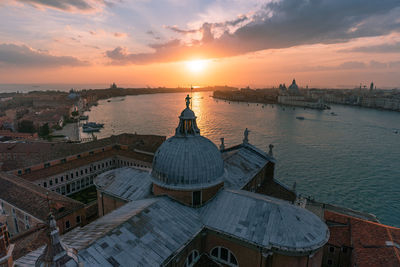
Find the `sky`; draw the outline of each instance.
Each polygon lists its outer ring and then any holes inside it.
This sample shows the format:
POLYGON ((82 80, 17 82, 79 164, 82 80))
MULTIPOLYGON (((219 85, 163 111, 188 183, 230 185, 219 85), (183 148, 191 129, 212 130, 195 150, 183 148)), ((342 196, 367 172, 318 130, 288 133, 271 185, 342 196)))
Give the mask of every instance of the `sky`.
POLYGON ((281 83, 289 84, 294 77, 300 86, 342 88, 351 88, 373 82, 380 88, 400 88, 400 0, 220 0, 16 0, 0 0, 0 83, 48 83, 107 84, 115 82, 119 85, 144 86, 159 86, 220 85, 260 87, 277 86, 281 83))

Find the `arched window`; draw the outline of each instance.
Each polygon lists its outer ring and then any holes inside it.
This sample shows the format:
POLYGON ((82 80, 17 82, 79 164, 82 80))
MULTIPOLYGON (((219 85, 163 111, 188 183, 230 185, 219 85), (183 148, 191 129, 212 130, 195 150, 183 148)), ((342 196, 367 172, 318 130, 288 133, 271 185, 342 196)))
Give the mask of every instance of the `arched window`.
POLYGON ((184 265, 184 267, 190 267, 194 265, 200 257, 199 256, 199 252, 196 250, 192 250, 186 259, 184 265))
POLYGON ((212 249, 210 255, 211 253, 211 257, 220 262, 230 266, 239 266, 236 258, 232 252, 229 249, 222 247, 219 246, 212 249))

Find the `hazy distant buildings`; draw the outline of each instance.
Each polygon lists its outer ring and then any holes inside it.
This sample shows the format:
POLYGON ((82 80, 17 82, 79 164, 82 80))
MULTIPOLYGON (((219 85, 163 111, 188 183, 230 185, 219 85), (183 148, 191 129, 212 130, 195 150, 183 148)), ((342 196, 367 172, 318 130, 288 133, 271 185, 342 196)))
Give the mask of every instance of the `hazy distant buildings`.
POLYGON ((298 86, 296 83, 295 79, 293 79, 292 84, 286 89, 285 87, 280 85, 280 92, 278 98, 278 103, 283 105, 303 107, 315 109, 324 109, 328 108, 326 104, 323 103, 322 99, 315 100, 310 98, 306 96, 300 91, 298 86))

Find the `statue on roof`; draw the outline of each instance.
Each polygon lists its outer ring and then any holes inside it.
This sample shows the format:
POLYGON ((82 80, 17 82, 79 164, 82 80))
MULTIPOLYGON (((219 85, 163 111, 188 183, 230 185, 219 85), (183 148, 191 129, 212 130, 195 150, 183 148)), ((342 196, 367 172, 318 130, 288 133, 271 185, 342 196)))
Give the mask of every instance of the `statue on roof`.
POLYGON ((244 136, 243 143, 246 144, 247 144, 249 140, 248 141, 248 136, 250 131, 249 131, 247 127, 244 132, 244 136))
POLYGON ((191 96, 190 98, 189 93, 185 99, 186 101, 186 107, 189 108, 190 104, 191 96))

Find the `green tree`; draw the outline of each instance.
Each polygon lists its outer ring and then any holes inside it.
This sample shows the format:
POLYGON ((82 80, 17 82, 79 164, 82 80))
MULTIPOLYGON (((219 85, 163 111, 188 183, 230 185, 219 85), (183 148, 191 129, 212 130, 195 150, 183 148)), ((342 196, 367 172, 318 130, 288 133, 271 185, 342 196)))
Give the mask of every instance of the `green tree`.
POLYGON ((27 120, 23 120, 18 123, 18 131, 24 133, 35 133, 36 131, 36 129, 33 123, 33 121, 27 120))
POLYGON ((48 123, 47 123, 43 125, 39 128, 39 136, 44 137, 48 136, 50 133, 50 129, 48 123))

